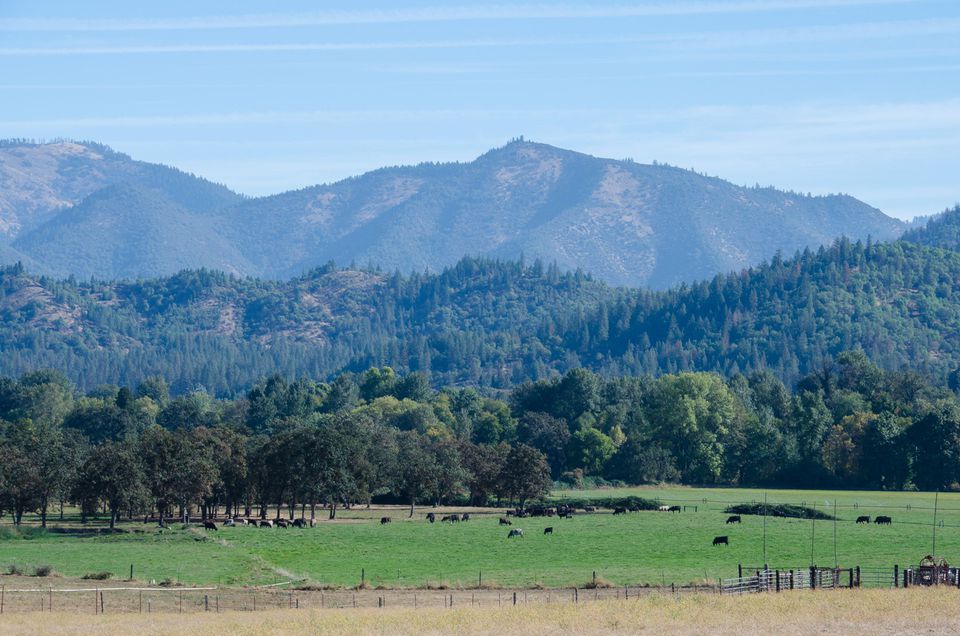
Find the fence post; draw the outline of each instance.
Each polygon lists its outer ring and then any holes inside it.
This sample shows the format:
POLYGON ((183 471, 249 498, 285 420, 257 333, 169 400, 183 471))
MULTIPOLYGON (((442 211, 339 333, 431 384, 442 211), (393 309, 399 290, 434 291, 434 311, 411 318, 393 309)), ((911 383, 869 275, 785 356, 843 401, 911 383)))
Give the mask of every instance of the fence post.
POLYGON ((743 569, 742 564, 738 564, 738 578, 743 578, 743 569))
POLYGON ((893 578, 894 586, 895 588, 899 587, 899 565, 895 563, 894 568, 894 573, 893 578))
POLYGON ((575 587, 574 590, 574 599, 575 603, 578 603, 578 588, 575 587))
POLYGON ((128 580, 132 581, 134 577, 134 565, 130 564, 129 576, 128 580))
POLYGON ((810 566, 809 573, 810 571, 810 589, 816 589, 816 566, 810 566))
POLYGON ((517 602, 517 594, 515 590, 513 593, 513 605, 515 606, 517 602))
POLYGON ((182 606, 183 594, 182 589, 179 593, 179 613, 182 613, 182 606))
POLYGON ((99 592, 98 588, 95 588, 95 593, 94 598, 95 602, 94 605, 95 611, 95 615, 99 613, 99 592))
POLYGON ((209 596, 205 593, 204 598, 205 612, 209 612, 209 596))
POLYGON ((3 612, 4 600, 5 591, 5 587, 4 585, 0 585, 0 614, 4 613, 3 612))
POLYGON ((100 613, 103 614, 105 610, 104 603, 104 598, 103 593, 104 592, 100 591, 100 613))
POLYGON ((776 569, 775 574, 775 589, 778 594, 781 591, 780 576, 780 571, 776 569))
POLYGON ((139 613, 142 613, 142 609, 143 605, 142 600, 142 590, 139 591, 138 600, 138 607, 139 613))
POLYGON ((365 570, 363 567, 361 570, 361 588, 365 586, 365 570))

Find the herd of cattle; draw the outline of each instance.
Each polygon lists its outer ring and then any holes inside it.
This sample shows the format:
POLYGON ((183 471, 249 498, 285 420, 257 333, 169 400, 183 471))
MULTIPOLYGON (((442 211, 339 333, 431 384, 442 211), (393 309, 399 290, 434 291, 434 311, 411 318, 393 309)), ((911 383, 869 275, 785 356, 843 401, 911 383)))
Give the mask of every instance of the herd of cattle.
MULTIPOLYGON (((510 517, 518 518, 541 517, 557 517, 572 520, 575 512, 574 507, 566 505, 557 506, 537 506, 507 510, 504 516, 499 517, 499 526, 513 526, 510 517)), ((222 526, 245 526, 265 528, 300 528, 313 527, 317 524, 314 519, 306 519, 302 518, 289 520, 281 519, 228 518, 223 522, 222 526)), ((471 517, 469 513, 452 513, 439 518, 440 523, 453 523, 468 522, 471 517)), ((624 507, 613 508, 613 515, 617 516, 640 511, 639 507, 624 507)), ((876 525, 892 525, 892 517, 881 515, 872 520, 876 525)), ((714 536, 712 546, 730 544, 729 535, 714 536)), ((728 516, 724 524, 742 524, 742 518, 740 514, 728 516)), ((520 528, 511 528, 506 538, 523 537, 525 532, 520 528)), ((659 512, 681 512, 682 508, 678 505, 658 507, 659 512)), ((207 520, 203 522, 204 529, 219 530, 214 521, 207 520)), ((856 520, 856 524, 868 524, 872 521, 869 516, 859 516, 856 520)), ((431 512, 426 515, 426 520, 431 524, 438 521, 437 515, 431 512)), ((380 525, 392 523, 392 518, 388 516, 380 517, 380 525)), ((555 532, 552 525, 544 528, 543 535, 551 535, 555 532)), ((593 506, 582 506, 583 512, 592 513, 598 510, 593 506)), ((150 518, 144 518, 146 523, 150 518)))

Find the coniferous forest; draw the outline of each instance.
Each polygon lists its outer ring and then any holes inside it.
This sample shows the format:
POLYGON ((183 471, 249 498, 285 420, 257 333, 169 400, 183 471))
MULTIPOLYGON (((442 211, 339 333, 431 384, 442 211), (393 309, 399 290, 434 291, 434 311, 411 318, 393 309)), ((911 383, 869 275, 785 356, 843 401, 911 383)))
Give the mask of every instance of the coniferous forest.
POLYGON ((238 396, 261 377, 277 373, 289 380, 304 376, 326 381, 339 373, 388 366, 400 372, 426 372, 433 386, 472 386, 500 392, 525 381, 548 378, 582 366, 608 377, 712 370, 725 376, 769 370, 789 387, 845 350, 859 349, 885 370, 913 369, 942 384, 960 364, 960 286, 960 259, 952 229, 960 214, 955 208, 895 243, 836 241, 832 246, 774 258, 757 267, 662 292, 610 287, 581 272, 562 272, 554 265, 466 258, 440 273, 403 274, 326 266, 285 282, 238 278, 207 270, 185 271, 167 278, 118 282, 57 280, 32 275, 20 265, 0 271, 0 372, 14 376, 46 367, 62 371, 84 391, 104 383, 135 385, 151 375, 163 376, 176 394, 199 388, 221 397, 238 396))

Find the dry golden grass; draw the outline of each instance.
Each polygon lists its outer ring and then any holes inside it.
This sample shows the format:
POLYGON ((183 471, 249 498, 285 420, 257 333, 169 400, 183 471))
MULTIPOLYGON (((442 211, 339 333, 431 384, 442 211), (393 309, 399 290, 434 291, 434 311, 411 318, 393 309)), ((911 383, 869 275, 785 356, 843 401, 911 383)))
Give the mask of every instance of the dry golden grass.
POLYGON ((176 633, 181 635, 322 633, 327 634, 619 634, 647 633, 665 634, 737 634, 775 631, 780 634, 804 634, 824 632, 879 634, 960 632, 960 616, 954 609, 960 597, 957 589, 933 589, 806 592, 729 597, 702 595, 678 599, 668 596, 653 596, 634 601, 604 601, 576 604, 545 604, 499 609, 462 608, 440 609, 281 610, 216 614, 172 614, 92 616, 57 614, 6 614, 0 617, 0 632, 6 635, 95 633, 99 636, 176 633))

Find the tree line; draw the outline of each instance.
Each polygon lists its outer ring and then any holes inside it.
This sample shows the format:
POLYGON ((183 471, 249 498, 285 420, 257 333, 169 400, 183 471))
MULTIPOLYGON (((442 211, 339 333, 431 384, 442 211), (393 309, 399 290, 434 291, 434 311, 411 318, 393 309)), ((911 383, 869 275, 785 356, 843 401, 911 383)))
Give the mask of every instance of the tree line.
POLYGON ((338 374, 388 366, 402 373, 425 372, 435 387, 468 385, 500 390, 583 367, 609 378, 711 371, 730 377, 768 370, 790 387, 847 349, 860 349, 885 370, 911 367, 941 382, 960 365, 960 286, 960 253, 953 250, 960 209, 945 213, 924 230, 911 231, 907 240, 878 244, 837 240, 833 245, 784 257, 776 255, 766 264, 666 291, 614 289, 581 272, 562 272, 554 265, 467 258, 440 273, 406 275, 322 267, 290 281, 242 279, 211 271, 187 271, 160 279, 118 282, 61 280, 32 276, 19 267, 0 268, 0 373, 16 376, 38 368, 58 368, 86 391, 106 381, 135 386, 151 375, 163 376, 177 393, 200 385, 218 397, 236 397, 269 372, 291 379, 304 376, 330 381, 338 374))
POLYGON ((952 375, 949 387, 936 386, 915 371, 884 372, 858 350, 846 352, 799 381, 792 392, 768 370, 726 378, 714 373, 686 373, 606 379, 582 368, 494 395, 467 388, 432 389, 424 373, 397 374, 387 367, 340 375, 328 382, 270 376, 235 399, 217 399, 200 389, 172 397, 164 379, 150 378, 133 388, 104 385, 82 395, 59 371, 39 371, 0 380, 0 511, 19 523, 25 513, 39 512, 42 524, 66 504, 77 504, 85 517, 106 512, 111 521, 146 513, 168 518, 190 514, 315 515, 319 505, 334 517, 339 506, 383 501, 417 503, 519 504, 542 498, 554 487, 670 482, 753 486, 960 489, 960 406, 956 394, 960 378, 952 375))

